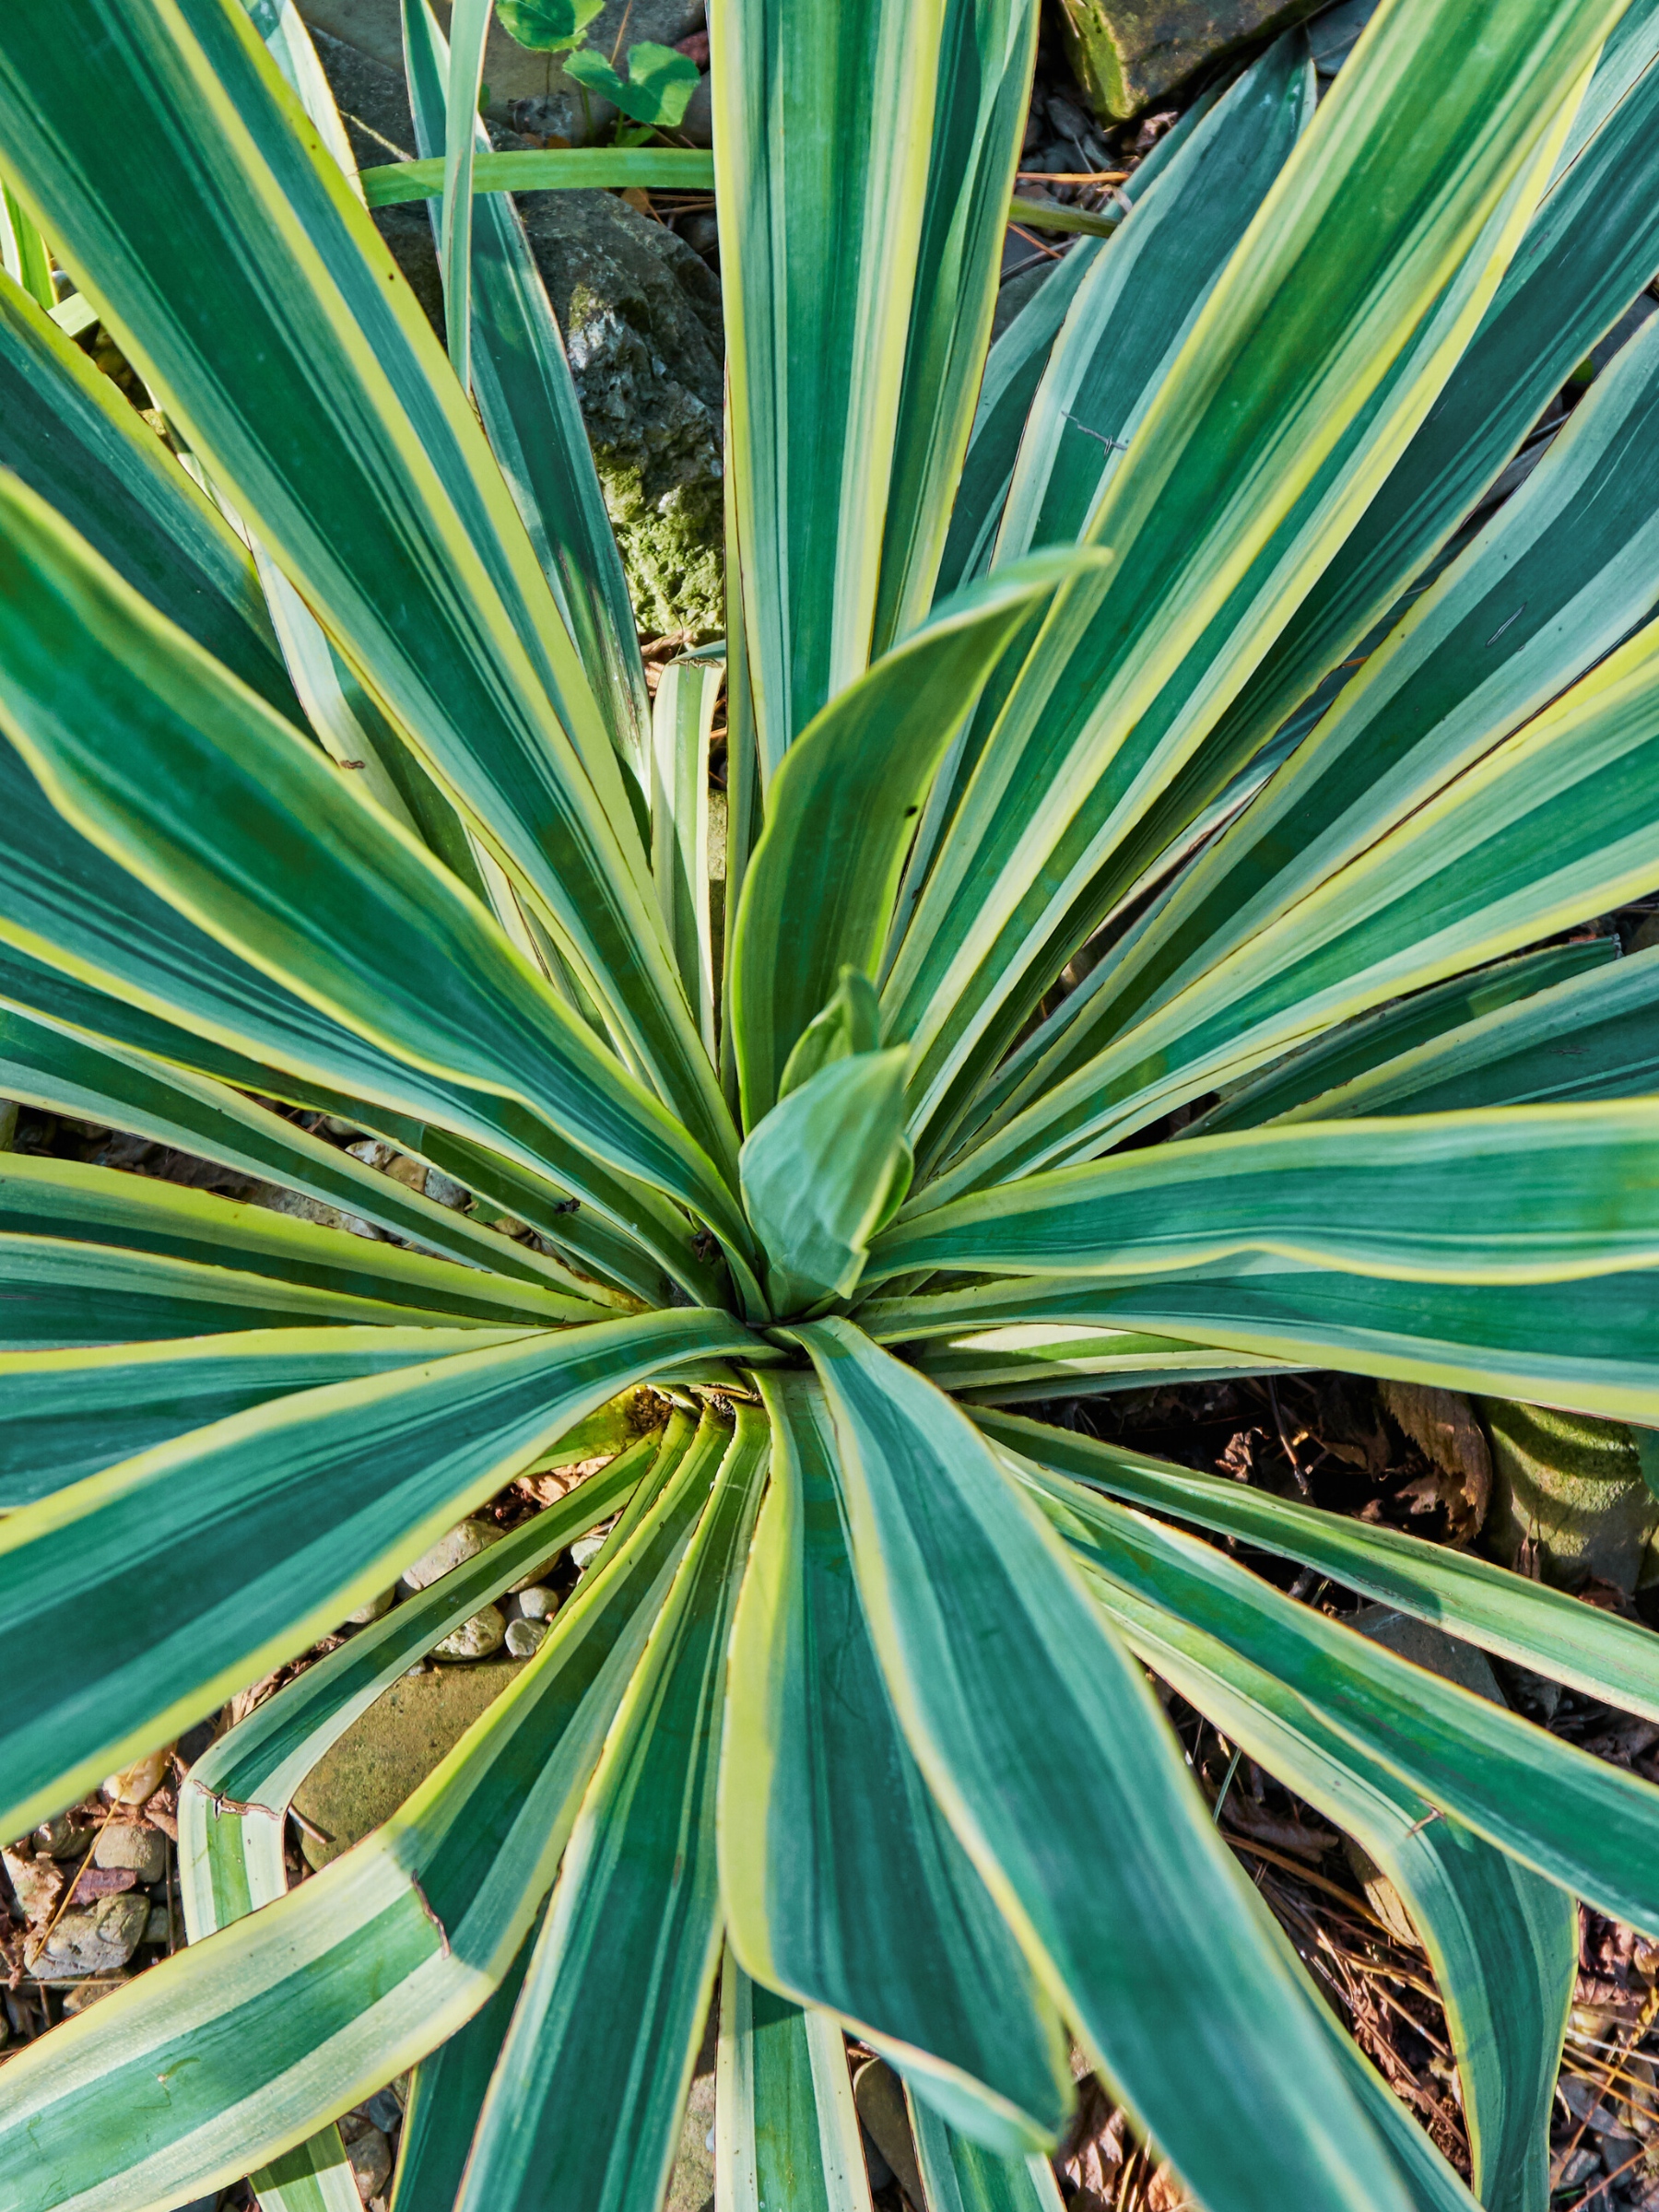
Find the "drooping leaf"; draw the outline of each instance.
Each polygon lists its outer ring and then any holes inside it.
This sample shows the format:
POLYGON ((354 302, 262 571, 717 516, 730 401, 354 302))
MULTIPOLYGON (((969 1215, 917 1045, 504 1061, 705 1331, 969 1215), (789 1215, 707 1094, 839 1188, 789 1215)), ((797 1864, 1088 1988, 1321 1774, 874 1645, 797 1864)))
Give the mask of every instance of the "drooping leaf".
POLYGON ((380 1590, 470 1507, 500 1488, 583 1413, 631 1382, 739 1348, 746 1335, 726 1318, 695 1309, 558 1334, 531 1335, 484 1349, 278 1399, 158 1447, 0 1521, 0 1618, 18 1627, 74 1593, 100 1628, 65 1651, 21 1646, 12 1666, 18 1694, 4 1716, 6 1804, 0 1824, 15 1834, 248 1680, 301 1649, 380 1590), (144 1558, 168 1560, 166 1575, 140 1571, 144 1558))
POLYGON ((755 1538, 735 1627, 720 1819, 729 1942, 741 1962, 769 1987, 842 2017, 904 2071, 915 2093, 1011 2153, 1053 2140, 1069 2111, 1071 2088, 1058 2020, 972 1864, 935 1803, 895 1719, 863 1615, 838 1515, 833 1473, 835 1448, 821 1395, 798 1377, 762 1384, 773 1428, 773 1480, 755 1538))
POLYGON ((481 2007, 511 1966, 547 1892, 614 1716, 705 1501, 720 1448, 688 1453, 664 1496, 603 1571, 587 1577, 536 1654, 391 1821, 297 1889, 152 1970, 104 2001, 109 2009, 58 2044, 43 2038, 14 2062, 0 2124, 0 2185, 88 2212, 153 2212, 184 2190, 214 2191, 306 2138, 320 2112, 343 2111, 437 2046, 481 2007), (354 1968, 376 1974, 377 2002, 361 2006, 354 1968))
POLYGON ((605 0, 496 0, 496 14, 503 27, 519 44, 536 52, 557 52, 578 41, 589 22, 600 12, 605 0))
POLYGON ((1306 2206, 1347 2203, 1347 2174, 1359 2160, 1378 2206, 1409 2202, 1381 2143, 1332 2062, 1309 1992, 1237 1900, 1249 1885, 1217 1836, 1142 1675, 1104 1626, 1097 1608, 962 1414, 927 1383, 885 1358, 848 1324, 831 1320, 800 1329, 826 1394, 837 1443, 836 1477, 859 1594, 900 1723, 932 1789, 1037 1967, 1135 2114, 1200 2194, 1238 2207, 1281 2204, 1287 2187, 1306 2206), (1142 1998, 1154 1976, 1164 2001, 1147 2011, 1142 1998))

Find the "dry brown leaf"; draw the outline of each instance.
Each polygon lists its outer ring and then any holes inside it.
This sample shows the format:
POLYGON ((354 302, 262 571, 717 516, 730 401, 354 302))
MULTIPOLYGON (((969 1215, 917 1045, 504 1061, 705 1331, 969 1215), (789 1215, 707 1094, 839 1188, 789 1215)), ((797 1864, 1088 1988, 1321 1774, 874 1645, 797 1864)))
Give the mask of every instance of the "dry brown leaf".
POLYGON ((1491 1498, 1492 1470, 1489 1449, 1468 1398, 1463 1394, 1419 1384, 1383 1380, 1379 1387, 1385 1410, 1396 1426, 1428 1458, 1435 1473, 1406 1487, 1401 1494, 1412 1500, 1415 1511, 1442 1504, 1446 1510, 1448 1540, 1458 1546, 1471 1542, 1484 1524, 1491 1498))

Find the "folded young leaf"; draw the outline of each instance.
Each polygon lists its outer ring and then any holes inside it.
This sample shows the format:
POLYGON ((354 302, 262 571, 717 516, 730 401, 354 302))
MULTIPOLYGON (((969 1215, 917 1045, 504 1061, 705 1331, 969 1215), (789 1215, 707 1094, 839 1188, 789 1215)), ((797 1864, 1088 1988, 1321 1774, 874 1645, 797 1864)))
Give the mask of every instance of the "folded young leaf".
POLYGON ((766 1288, 774 1314, 792 1314, 852 1290, 865 1265, 872 1234, 892 1216, 909 1186, 912 1161, 903 1124, 903 1094, 908 1053, 901 1049, 860 1053, 831 1061, 780 1102, 752 1129, 739 1154, 744 1205, 768 1260, 766 1288))

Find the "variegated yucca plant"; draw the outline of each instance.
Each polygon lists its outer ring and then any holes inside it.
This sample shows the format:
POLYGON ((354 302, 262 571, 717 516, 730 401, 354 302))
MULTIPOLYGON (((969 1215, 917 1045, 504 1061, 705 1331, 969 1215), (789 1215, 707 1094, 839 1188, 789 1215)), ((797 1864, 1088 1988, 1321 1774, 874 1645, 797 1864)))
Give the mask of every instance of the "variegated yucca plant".
POLYGON ((1659 1421, 1659 962, 1570 932, 1659 881, 1659 338, 1625 345, 1507 502, 1480 507, 1546 405, 1659 265, 1659 0, 1387 0, 1321 104, 1300 31, 1198 105, 1136 174, 1121 227, 1080 241, 994 346, 987 342, 1036 37, 1036 0, 712 0, 710 14, 729 386, 726 895, 711 919, 708 762, 719 659, 683 656, 651 699, 559 335, 503 181, 682 177, 697 155, 473 156, 484 6, 457 0, 448 54, 423 0, 404 8, 421 174, 360 179, 289 0, 12 0, 0 18, 0 154, 14 197, 0 352, 0 1095, 138 1134, 360 1218, 380 1240, 96 1165, 6 1159, 0 1304, 0 1832, 16 1835, 333 1630, 451 1525, 646 1382, 674 1412, 560 1502, 329 1653, 218 1741, 182 1786, 180 1853, 192 1944, 0 2066, 0 2207, 131 2212, 189 2201, 251 2170, 266 2212, 355 2207, 335 2116, 413 2065, 396 2212, 656 2212, 721 1961, 717 2197, 723 2212, 868 2212, 842 2026, 905 2075, 932 2212, 1052 2212, 1075 2041, 1211 2212, 1452 2212, 1474 2200, 1349 2041, 1215 1826, 1147 1671, 1364 1846, 1408 1902, 1443 1996, 1482 2203, 1543 2212, 1549 2100, 1575 1969, 1575 1899, 1659 1933, 1659 1794, 1283 1594, 1233 1553, 1268 1550, 1627 1711, 1659 1719, 1649 1632, 1467 1555, 1090 1441, 1005 1407, 1134 1382, 1330 1367, 1659 1421), (289 1892, 282 1836, 294 1788, 358 1713, 455 1625, 618 1515, 538 1653, 394 1818, 289 1892), (430 189, 449 291, 448 359, 381 241, 364 203, 430 189), (450 1210, 314 1134, 321 1112, 464 1184, 482 1217, 450 1210), (64 332, 99 319, 162 410, 146 421, 64 332), (41 236, 80 291, 57 304, 41 236))

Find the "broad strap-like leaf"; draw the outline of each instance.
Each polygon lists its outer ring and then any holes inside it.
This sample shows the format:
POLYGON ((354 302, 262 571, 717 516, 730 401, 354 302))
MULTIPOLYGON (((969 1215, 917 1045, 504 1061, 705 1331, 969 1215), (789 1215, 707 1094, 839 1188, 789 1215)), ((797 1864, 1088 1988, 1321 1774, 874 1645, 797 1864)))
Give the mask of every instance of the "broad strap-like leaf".
POLYGON ((794 2212, 871 2212, 871 2196, 841 2030, 832 2015, 801 2007, 748 1977, 727 1947, 721 1971, 715 2110, 715 2212, 762 2212, 784 2205, 794 2212))
MULTIPOLYGON (((990 347, 953 506, 936 589, 941 598, 976 578, 988 564, 1029 411, 1058 332, 1084 278, 1108 241, 1085 238, 1077 240, 990 347)), ((1133 206, 1176 156, 1226 88, 1207 88, 1135 167, 1118 190, 1133 206)))
POLYGON ((387 251, 332 161, 312 147, 300 110, 239 6, 191 0, 189 28, 166 0, 112 7, 100 0, 99 29, 74 42, 95 76, 67 69, 67 51, 31 13, 11 18, 0 44, 0 134, 25 158, 27 188, 108 322, 212 474, 471 818, 546 910, 648 1067, 702 1140, 722 1150, 724 1112, 654 922, 645 862, 609 735, 484 435, 387 251), (198 270, 220 270, 212 316, 195 312, 198 270), (126 117, 120 137, 88 126, 93 108, 126 117))
POLYGON ((113 384, 20 288, 0 276, 0 465, 19 475, 154 605, 286 716, 303 726, 303 715, 282 665, 247 552, 159 437, 113 384))
POLYGON ((1195 1382, 1287 1370, 1289 1363, 1162 1335, 1056 1320, 978 1328, 969 1326, 935 1344, 918 1347, 912 1362, 936 1385, 965 1403, 1003 1405, 1026 1400, 1150 1387, 1174 1381, 1195 1382))
POLYGON ((747 1238, 715 1165, 567 1008, 462 888, 413 839, 348 788, 318 753, 155 616, 31 497, 15 486, 0 494, 5 606, 0 629, 0 719, 58 807, 81 830, 240 956, 399 1057, 539 1110, 601 1161, 688 1200, 699 1192, 740 1251, 747 1238))
POLYGON ((923 622, 932 598, 950 519, 951 501, 971 430, 998 290, 1010 195, 1029 104, 1040 14, 1036 0, 947 0, 941 34, 925 204, 918 247, 885 524, 872 650, 878 656, 923 622))
POLYGON ((1192 324, 1313 112, 1315 92, 1305 32, 1287 32, 1213 107, 1167 162, 1157 190, 1137 200, 1107 254, 1092 267, 1061 328, 1028 417, 994 555, 999 565, 1034 547, 1080 538, 1192 324))
POLYGON ((745 875, 731 976, 730 1001, 747 1126, 752 1130, 773 1104, 781 1074, 797 1040, 832 994, 844 965, 873 977, 893 913, 904 860, 930 781, 988 671, 1030 606, 1079 565, 1100 565, 1099 553, 1066 550, 1036 557, 964 592, 827 706, 793 746, 768 794, 766 825, 745 875))
MULTIPOLYGON (((637 778, 645 755, 651 709, 620 558, 604 501, 561 337, 516 206, 505 193, 476 193, 472 208, 472 387, 489 442, 584 666, 618 751, 637 778)), ((449 48, 426 0, 402 0, 406 71, 418 146, 429 156, 442 146, 449 48)), ((488 135, 480 122, 476 159, 488 156, 488 135)))
POLYGON ((1060 2132, 1072 2099, 1065 2042, 1051 2002, 933 1797, 895 1718, 861 1607, 836 1502, 834 1443, 822 1394, 803 1376, 761 1380, 773 1430, 772 1485, 760 1516, 734 1630, 720 1806, 722 1865, 729 1942, 743 1966, 769 1987, 840 2016, 904 2071, 916 2094, 1012 2154, 1041 2146, 1060 2132))
POLYGON ((1659 1265, 1659 1192, 1645 1177, 1659 1134, 1659 1100, 1635 1100, 1248 1129, 1035 1175, 898 1223, 875 1240, 865 1277, 872 1282, 917 1268, 1125 1278, 1261 1253, 1293 1262, 1436 1282, 1541 1282, 1659 1265))
POLYGON ((1061 2212, 1061 2200, 1051 2165, 1041 2156, 1009 2157, 990 2149, 958 2132, 912 2093, 907 2101, 919 2165, 931 2212, 1061 2212))
POLYGON ((1037 1422, 987 1411, 975 1418, 1001 1448, 1151 1512, 1173 1517, 1293 1559, 1350 1589, 1445 1627, 1511 1661, 1567 1683, 1618 1709, 1659 1719, 1659 1638, 1651 1630, 1465 1551, 1188 1470, 1037 1422))
POLYGON ((1027 1080, 1046 1087, 1068 1074, 1102 1041, 1147 1016, 1370 846, 1619 644, 1650 611, 1659 525, 1659 331, 1634 339, 1584 397, 1538 467, 1363 665, 1258 799, 1188 870, 1172 900, 1114 957, 1112 976, 1065 1041, 1027 1080))
POLYGON ((602 1318, 606 1309, 572 1292, 559 1278, 496 1275, 473 1263, 462 1264, 196 1189, 171 1180, 36 1155, 0 1154, 0 1248, 16 1239, 28 1247, 60 1239, 88 1253, 108 1250, 113 1258, 155 1254, 206 1270, 231 1266, 245 1278, 267 1277, 285 1288, 305 1288, 387 1310, 406 1309, 409 1320, 530 1329, 602 1318))
POLYGON ((388 2212, 453 2212, 478 2115, 521 1992, 534 1941, 531 1935, 487 2004, 433 2052, 422 2058, 415 2069, 399 2141, 388 2212))
POLYGON ((1606 1912, 1646 1929, 1659 1924, 1654 1841, 1659 1839, 1659 1788, 1555 1736, 1288 1597, 1207 1544, 1047 1476, 1034 1493, 1098 1580, 1136 1601, 1135 1642, 1145 1649, 1154 1634, 1179 1649, 1184 1637, 1214 1636, 1313 1708, 1337 1736, 1500 1850, 1606 1912))
POLYGON ((1102 1594, 1112 1617, 1134 1647, 1237 1746, 1356 1840, 1401 1896, 1427 1950, 1445 2012, 1478 2194, 1492 2212, 1544 2212, 1549 2199, 1549 2118, 1578 1960, 1578 1906, 1569 1892, 1523 1866, 1439 1810, 1325 1725, 1316 1706, 1212 1636, 1178 1627, 1172 1639, 1140 1634, 1147 1609, 1114 1589, 1102 1594))
POLYGON ((1551 1404, 1659 1428, 1659 1367, 1650 1352, 1659 1323, 1659 1269, 1540 1283, 1463 1284, 1401 1280, 1261 1260, 1230 1273, 1205 1267, 1124 1282, 1035 1277, 988 1284, 976 1290, 874 1300, 861 1308, 860 1320, 880 1342, 1031 1324, 1086 1325, 1163 1333, 1293 1366, 1324 1368, 1551 1404))
POLYGON ((444 176, 440 229, 440 262, 443 276, 447 346, 451 361, 464 393, 471 384, 471 243, 473 218, 473 171, 485 43, 491 18, 491 0, 457 0, 452 17, 443 138, 444 176))
POLYGON ((6 1806, 0 1823, 15 1833, 248 1680, 299 1651, 372 1596, 473 1505, 502 1485, 583 1414, 630 1383, 743 1348, 747 1334, 725 1317, 695 1309, 518 1340, 277 1400, 161 1445, 0 1521, 0 1618, 17 1629, 71 1595, 92 1607, 100 1630, 53 1653, 20 1642, 4 1733, 6 1806), (172 1562, 166 1578, 144 1572, 146 1557, 172 1562))
POLYGON ((799 1330, 825 1389, 838 1448, 835 1473, 860 1599, 900 1724, 929 1784, 1042 1976, 1134 2112, 1202 2197, 1236 2206, 1350 2205, 1353 2171, 1364 2171, 1371 2205, 1402 2208, 1409 2200, 1332 2060, 1306 1987, 1238 1903, 1249 1883, 1217 1837, 1142 1673, 1105 1628, 1094 1602, 964 1416, 928 1383, 886 1358, 846 1322, 822 1322, 799 1330))
POLYGON ((766 1474, 771 1430, 759 1409, 742 1405, 707 1507, 625 1694, 565 1853, 558 1885, 479 2120, 455 2212, 513 2211, 545 2202, 546 2175, 555 2172, 576 2203, 614 2205, 619 2212, 657 2212, 672 2167, 682 2110, 720 1956, 721 1908, 713 1813, 724 1703, 726 1648, 740 1573, 766 1474))
POLYGON ((1006 924, 1047 937, 1048 872, 1063 846, 1062 904, 1074 873, 1092 874, 1103 823, 1187 758, 1332 551, 1430 405, 1554 157, 1549 131, 1566 127, 1585 67, 1616 8, 1565 17, 1543 1, 1494 21, 1406 0, 1371 24, 1363 55, 1345 73, 1301 138, 1196 322, 1094 518, 1089 535, 1114 555, 1106 577, 1080 579, 1062 591, 965 801, 949 855, 936 865, 888 988, 889 1022, 931 1053, 918 1078, 918 1110, 946 1083, 1018 946, 999 946, 993 971, 968 992, 1006 924), (1203 640, 1204 650, 1156 717, 1147 713, 1203 640), (1418 337, 1445 321, 1424 351, 1418 337))
POLYGON ((11 748, 0 746, 0 832, 6 865, 0 869, 0 1003, 32 1016, 50 1006, 53 1018, 77 1033, 268 1098, 332 1113, 429 1162, 577 1253, 584 1269, 655 1304, 672 1303, 671 1279, 702 1303, 718 1297, 721 1277, 695 1250, 685 1216, 647 1186, 607 1172, 526 1111, 500 1099, 460 1106, 463 1092, 422 1075, 294 996, 203 933, 69 827, 11 748), (320 1059, 339 1085, 281 1066, 296 1048, 309 1070, 320 1059), (76 971, 31 958, 19 939, 76 971), (474 1142, 453 1134, 455 1119, 474 1132, 474 1142))
POLYGON ((577 1300, 564 1318, 585 1318, 580 1307, 616 1306, 620 1300, 541 1254, 481 1228, 467 1217, 370 1167, 225 1085, 180 1071, 164 1071, 140 1055, 94 1044, 58 1024, 0 1009, 0 1095, 98 1124, 112 1124, 253 1177, 267 1178, 322 1204, 343 1210, 436 1254, 577 1300))
POLYGON ((175 1341, 125 1342, 88 1348, 0 1353, 0 1394, 7 1415, 0 1431, 0 1511, 10 1512, 175 1437, 287 1394, 477 1349, 492 1339, 466 1327, 336 1326, 281 1328, 175 1341))
POLYGON ((1612 29, 1550 183, 1481 323, 1432 410, 1343 545, 1338 548, 1226 717, 1220 742, 1251 747, 1347 655, 1472 509, 1563 383, 1659 265, 1659 12, 1651 0, 1635 0, 1612 29))
POLYGON ((285 1893, 284 1822, 295 1789, 359 1716, 451 1630, 553 1559, 567 1545, 644 1490, 653 1501, 690 1442, 691 1423, 678 1415, 681 1435, 643 1437, 600 1472, 358 1633, 254 1708, 246 1718, 218 1739, 194 1766, 180 1795, 179 1868, 188 1940, 195 1942, 285 1893))
MULTIPOLYGON (((1618 940, 1600 936, 1553 947, 1477 970, 1343 1024, 1295 1049, 1254 1077, 1234 1087, 1192 1126, 1194 1134, 1215 1134, 1302 1115, 1304 1105, 1358 1084, 1366 1096, 1371 1072, 1401 1059, 1415 1061, 1418 1051, 1474 1025, 1484 1030, 1487 1017, 1618 959, 1618 940)), ((1445 1101, 1450 1104, 1518 1102, 1482 1098, 1445 1101)))
MULTIPOLYGON (((1659 947, 1623 959, 1605 959, 1517 1003, 1470 1010, 1474 1018, 1284 1112, 1280 1121, 1466 1110, 1474 1107, 1653 1094, 1659 1084, 1659 947)), ((1618 941, 1596 940, 1610 949, 1618 941)))
POLYGON ((518 1953, 554 1875, 608 1730, 707 1497, 721 1447, 688 1453, 664 1495, 603 1571, 586 1577, 536 1654, 391 1821, 297 1889, 156 1968, 110 1996, 102 2019, 90 2015, 24 2052, 0 2117, 0 2189, 50 2194, 68 2212, 150 2212, 228 2184, 253 2163, 268 2163, 314 2132, 319 2112, 341 2112, 437 2046, 482 2006, 518 1953))
POLYGON ((727 463, 747 627, 745 639, 762 780, 769 783, 793 739, 868 663, 934 131, 945 0, 893 7, 877 0, 802 0, 785 23, 763 0, 716 0, 710 13, 716 192, 724 214, 722 270, 729 385, 727 463))
POLYGON ((928 1188, 926 1204, 1054 1159, 1085 1158, 1128 1135, 1160 1111, 1154 1101, 1192 1098, 1264 1065, 1291 1044, 1399 995, 1525 947, 1641 895, 1659 864, 1659 808, 1653 802, 1653 700, 1659 694, 1659 625, 1650 623, 1532 721, 1316 889, 997 1130, 928 1188))

